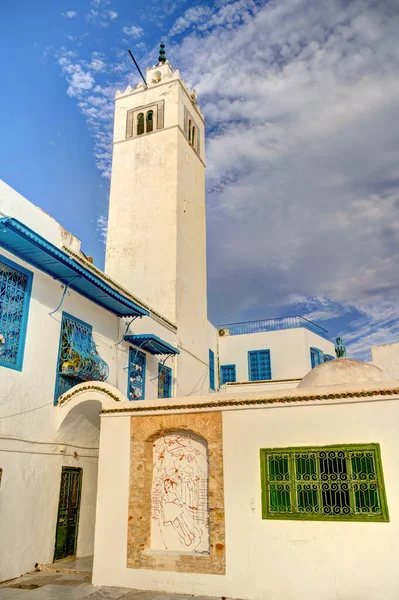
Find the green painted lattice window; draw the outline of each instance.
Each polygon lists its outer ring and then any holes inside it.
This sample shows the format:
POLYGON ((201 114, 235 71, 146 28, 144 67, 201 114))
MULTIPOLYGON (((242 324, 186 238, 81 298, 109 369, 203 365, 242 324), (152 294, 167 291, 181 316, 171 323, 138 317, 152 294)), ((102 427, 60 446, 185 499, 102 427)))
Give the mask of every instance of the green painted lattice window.
POLYGON ((363 521, 389 521, 382 469, 379 444, 271 449, 261 449, 262 507, 262 518, 267 519, 301 519, 363 521))

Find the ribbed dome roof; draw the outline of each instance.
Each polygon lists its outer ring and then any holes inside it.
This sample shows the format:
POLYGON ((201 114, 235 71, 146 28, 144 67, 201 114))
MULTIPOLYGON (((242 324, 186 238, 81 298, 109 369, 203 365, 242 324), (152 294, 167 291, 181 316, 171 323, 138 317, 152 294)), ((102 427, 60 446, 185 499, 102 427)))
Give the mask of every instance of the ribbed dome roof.
POLYGON ((328 386, 340 384, 351 384, 390 381, 390 376, 378 367, 371 364, 345 358, 339 358, 322 364, 314 368, 308 373, 305 376, 299 384, 297 388, 308 387, 328 386))

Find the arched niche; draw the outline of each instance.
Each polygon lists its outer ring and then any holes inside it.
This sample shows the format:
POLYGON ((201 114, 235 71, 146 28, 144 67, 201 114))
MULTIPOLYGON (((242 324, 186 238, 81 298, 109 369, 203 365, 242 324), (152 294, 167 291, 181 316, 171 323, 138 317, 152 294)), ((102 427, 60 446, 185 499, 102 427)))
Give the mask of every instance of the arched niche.
POLYGON ((152 455, 153 461, 151 496, 151 550, 159 550, 177 552, 209 552, 209 513, 208 490, 208 446, 206 440, 193 432, 185 430, 167 431, 152 440, 152 455))

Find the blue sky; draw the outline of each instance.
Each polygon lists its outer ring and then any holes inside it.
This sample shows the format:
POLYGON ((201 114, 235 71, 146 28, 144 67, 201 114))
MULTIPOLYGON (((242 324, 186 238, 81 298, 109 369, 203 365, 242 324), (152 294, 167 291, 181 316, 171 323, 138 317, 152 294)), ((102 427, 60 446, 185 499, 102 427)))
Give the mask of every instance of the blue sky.
POLYGON ((143 68, 156 62, 159 39, 164 38, 170 62, 195 89, 207 123, 207 189, 209 318, 216 323, 301 314, 327 328, 332 337, 342 333, 352 357, 369 360, 369 346, 399 340, 399 217, 399 53, 398 49, 399 11, 396 0, 331 0, 327 3, 312 0, 282 0, 265 2, 245 0, 193 3, 188 0, 153 0, 146 4, 124 0, 39 0, 3 3, 0 12, 0 43, 2 67, 0 177, 82 239, 84 251, 103 267, 110 164, 114 91, 138 80, 126 49, 130 47, 143 68))

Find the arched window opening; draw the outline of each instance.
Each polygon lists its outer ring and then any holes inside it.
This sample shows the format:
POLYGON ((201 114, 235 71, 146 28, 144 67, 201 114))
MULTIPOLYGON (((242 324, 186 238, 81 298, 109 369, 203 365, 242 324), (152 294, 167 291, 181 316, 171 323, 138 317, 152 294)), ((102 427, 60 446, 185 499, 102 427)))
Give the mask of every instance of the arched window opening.
POLYGON ((139 113, 137 119, 137 135, 140 135, 144 133, 144 115, 143 113, 139 113))
POLYGON ((209 517, 208 494, 208 450, 206 440, 191 432, 183 431, 171 431, 153 441, 153 472, 151 498, 152 502, 151 521, 151 549, 176 552, 187 551, 202 553, 209 552, 209 517))
POLYGON ((192 128, 192 122, 190 118, 188 128, 188 140, 191 145, 192 128))
POLYGON ((153 130, 153 111, 151 110, 147 112, 146 119, 146 132, 152 132, 153 130))
POLYGON ((196 129, 194 125, 192 128, 192 136, 191 143, 193 147, 195 147, 196 137, 196 129))

